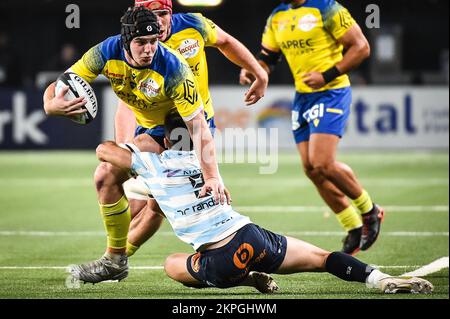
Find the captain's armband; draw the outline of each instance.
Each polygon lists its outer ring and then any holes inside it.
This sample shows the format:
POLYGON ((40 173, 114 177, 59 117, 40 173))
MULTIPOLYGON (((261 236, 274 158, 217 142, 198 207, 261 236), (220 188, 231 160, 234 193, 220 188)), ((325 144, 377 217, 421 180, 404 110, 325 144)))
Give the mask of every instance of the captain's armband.
POLYGON ((276 52, 268 50, 264 48, 257 54, 256 58, 262 61, 269 67, 271 72, 274 70, 276 65, 280 62, 281 62, 281 57, 282 53, 280 52, 276 52))

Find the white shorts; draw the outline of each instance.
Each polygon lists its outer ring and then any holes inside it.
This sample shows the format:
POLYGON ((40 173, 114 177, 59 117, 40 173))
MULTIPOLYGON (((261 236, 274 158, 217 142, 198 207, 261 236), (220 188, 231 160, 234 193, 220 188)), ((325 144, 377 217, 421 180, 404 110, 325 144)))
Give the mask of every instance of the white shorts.
POLYGON ((147 201, 148 199, 153 198, 150 191, 146 185, 143 181, 143 179, 140 175, 135 178, 131 178, 124 183, 123 184, 124 191, 127 198, 130 199, 143 200, 147 201))

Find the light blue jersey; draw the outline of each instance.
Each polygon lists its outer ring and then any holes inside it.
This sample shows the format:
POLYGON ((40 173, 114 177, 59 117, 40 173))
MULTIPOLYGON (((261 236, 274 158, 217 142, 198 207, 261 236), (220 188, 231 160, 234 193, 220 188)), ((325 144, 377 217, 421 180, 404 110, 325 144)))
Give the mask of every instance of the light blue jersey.
POLYGON ((189 152, 168 150, 159 155, 154 153, 140 152, 133 145, 127 144, 134 149, 132 157, 132 171, 143 178, 146 185, 164 213, 178 238, 192 246, 195 250, 199 250, 205 244, 217 242, 229 236, 251 222, 249 218, 234 211, 229 204, 216 204, 212 195, 201 198, 197 197, 204 183, 203 177, 199 162, 194 151, 189 152))

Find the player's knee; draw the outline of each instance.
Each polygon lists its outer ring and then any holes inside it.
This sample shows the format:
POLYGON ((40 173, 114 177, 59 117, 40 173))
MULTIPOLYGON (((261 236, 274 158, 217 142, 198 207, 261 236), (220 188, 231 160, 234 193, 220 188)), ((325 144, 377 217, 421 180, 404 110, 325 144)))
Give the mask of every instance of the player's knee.
POLYGON ((313 180, 318 176, 317 171, 315 171, 313 166, 312 165, 308 163, 303 165, 303 170, 305 174, 309 179, 313 180))
POLYGON ((332 161, 313 160, 312 162, 311 160, 311 165, 313 168, 312 170, 313 174, 317 174, 321 177, 328 178, 334 176, 335 168, 334 162, 332 161))
POLYGON ((166 258, 164 265, 164 269, 167 275, 168 276, 172 279, 177 281, 182 282, 183 274, 183 269, 182 265, 183 261, 179 254, 172 254, 166 258))
POLYGON ((114 177, 114 169, 112 165, 108 163, 103 162, 98 165, 94 174, 94 180, 96 187, 97 191, 99 191, 109 185, 113 185, 115 184, 114 177))
POLYGON ((107 154, 108 149, 113 146, 117 144, 111 141, 107 141, 97 146, 96 150, 96 154, 97 158, 101 161, 105 158, 105 154, 107 154))

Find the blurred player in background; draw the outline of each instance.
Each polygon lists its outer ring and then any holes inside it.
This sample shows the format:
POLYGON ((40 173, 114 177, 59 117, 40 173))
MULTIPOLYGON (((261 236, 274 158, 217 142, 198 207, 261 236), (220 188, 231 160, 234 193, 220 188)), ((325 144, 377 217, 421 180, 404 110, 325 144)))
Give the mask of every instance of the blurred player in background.
MULTIPOLYGON (((347 10, 334 0, 281 0, 282 4, 273 11, 267 22, 262 40, 262 50, 258 55, 259 62, 270 75, 284 53, 295 80, 296 94, 292 114, 293 133, 306 175, 311 179, 323 199, 336 215, 339 222, 348 234, 345 238, 342 251, 349 254, 354 254, 361 250, 368 250, 377 239, 384 213, 382 208, 374 204, 367 191, 363 189, 349 165, 336 161, 336 155, 338 144, 343 135, 348 118, 352 101, 352 93, 347 73, 356 67, 370 55, 370 47, 360 28, 347 10)), ((239 82, 244 85, 252 83, 253 79, 249 72, 243 68, 239 82)))
MULTIPOLYGON (((249 105, 256 103, 265 92, 268 82, 268 75, 245 46, 220 28, 215 23, 199 14, 188 13, 172 14, 172 0, 135 0, 135 6, 144 6, 152 11, 157 15, 160 26, 159 40, 171 48, 178 51, 187 61, 199 85, 200 94, 204 102, 206 119, 210 124, 211 129, 214 130, 214 111, 208 85, 208 68, 205 51, 205 47, 214 47, 220 50, 225 57, 238 66, 248 69, 255 78, 254 82, 247 95, 245 102, 249 105)), ((159 228, 163 219, 156 201, 148 197, 140 177, 136 179, 132 178, 123 185, 130 203, 132 219, 127 247, 128 256, 133 255, 142 244, 152 236, 159 228)), ((161 144, 163 137, 163 128, 159 126, 148 129, 136 124, 135 116, 126 105, 126 101, 120 100, 115 122, 115 138, 118 143, 131 142, 136 135, 144 133, 150 135, 161 144)))
POLYGON ((113 142, 105 142, 97 148, 97 157, 118 167, 143 177, 148 193, 152 193, 179 238, 196 250, 195 254, 173 254, 166 259, 164 268, 169 277, 190 287, 201 288, 211 287, 226 288, 238 286, 252 286, 264 293, 273 292, 279 288, 268 273, 289 274, 303 272, 328 272, 344 280, 366 283, 367 287, 379 289, 387 293, 405 292, 422 293, 432 293, 433 285, 424 279, 413 277, 392 277, 342 252, 329 252, 297 239, 276 234, 253 224, 248 217, 239 214, 227 203, 222 204, 215 202, 212 196, 201 197, 198 193, 203 183, 203 175, 183 119, 175 112, 167 115, 165 122, 165 143, 168 150, 158 155, 159 147, 151 152, 142 152, 133 144, 118 145, 113 142))
MULTIPOLYGON (((200 197, 211 192, 217 201, 229 200, 229 195, 224 187, 219 175, 215 155, 215 145, 204 115, 204 106, 196 81, 189 66, 179 54, 159 42, 160 29, 157 17, 151 11, 141 7, 130 8, 121 19, 121 34, 109 38, 92 48, 76 63, 69 69, 91 83, 100 73, 108 78, 113 90, 120 99, 125 101, 133 112, 139 125, 144 128, 150 129, 163 125, 166 114, 175 109, 180 113, 186 123, 195 145, 195 149, 199 152, 201 165, 205 175, 205 182, 200 192, 200 197)), ((121 185, 130 177, 127 172, 107 163, 103 163, 97 167, 95 174, 96 189, 101 213, 107 234, 107 251, 100 259, 90 263, 71 266, 72 275, 81 280, 94 283, 106 280, 122 280, 128 275, 128 259, 126 253, 127 236, 131 217, 129 205, 121 185)), ((85 103, 81 97, 70 101, 65 101, 64 96, 68 88, 56 96, 54 93, 55 85, 51 84, 44 94, 44 109, 48 115, 61 115, 69 117, 83 112, 80 108, 85 103)), ((154 145, 161 148, 150 135, 142 134, 134 139, 134 143, 145 149, 154 145)))

